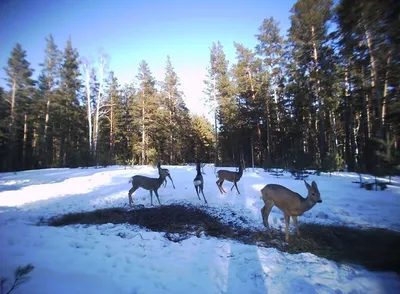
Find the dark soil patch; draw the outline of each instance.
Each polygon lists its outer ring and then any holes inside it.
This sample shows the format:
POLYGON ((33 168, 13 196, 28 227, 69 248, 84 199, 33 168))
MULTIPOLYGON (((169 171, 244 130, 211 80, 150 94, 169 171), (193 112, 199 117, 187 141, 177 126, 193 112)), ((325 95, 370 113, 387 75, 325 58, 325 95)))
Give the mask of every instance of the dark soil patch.
POLYGON ((85 224, 90 225, 110 223, 116 224, 127 223, 140 226, 153 231, 165 232, 165 237, 174 242, 178 242, 193 235, 199 236, 203 233, 207 236, 237 240, 242 243, 275 248, 281 251, 293 254, 307 252, 338 262, 359 264, 371 270, 400 272, 400 233, 391 230, 374 228, 366 229, 353 228, 344 226, 330 226, 315 224, 304 224, 300 225, 301 238, 292 233, 290 244, 284 243, 284 233, 279 231, 273 231, 273 238, 269 238, 265 230, 257 230, 246 225, 253 222, 242 216, 238 217, 234 211, 227 209, 216 211, 210 208, 205 209, 189 205, 178 205, 174 204, 149 208, 140 208, 129 210, 122 208, 114 208, 98 210, 89 212, 68 214, 47 220, 47 224, 51 226, 62 226, 76 224, 85 224), (238 221, 225 221, 233 216, 236 217, 238 221))

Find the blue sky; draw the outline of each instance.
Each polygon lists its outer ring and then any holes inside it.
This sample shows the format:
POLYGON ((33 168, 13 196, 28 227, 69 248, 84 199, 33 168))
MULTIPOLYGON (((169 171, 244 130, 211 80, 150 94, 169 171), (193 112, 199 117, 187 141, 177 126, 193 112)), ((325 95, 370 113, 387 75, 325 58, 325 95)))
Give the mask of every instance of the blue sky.
MULTIPOLYGON (((179 0, 161 1, 157 0, 149 1, 120 0, 116 1, 92 0, 0 0, 0 66, 5 66, 15 44, 19 42, 27 52, 27 59, 35 70, 35 78, 40 69, 38 65, 44 59, 45 37, 52 33, 59 48, 64 48, 66 40, 71 36, 73 45, 81 55, 95 62, 101 51, 109 55, 109 69, 115 72, 121 84, 134 80, 141 60, 147 61, 154 76, 159 80, 163 80, 166 57, 170 55, 172 63, 181 80, 181 89, 185 94, 185 100, 190 110, 196 113, 204 113, 205 109, 199 100, 204 96, 202 92, 204 86, 203 82, 209 61, 209 48, 214 41, 221 41, 230 62, 234 62, 235 55, 233 40, 253 49, 257 42, 254 35, 258 33, 258 28, 264 19, 272 16, 279 21, 283 35, 290 26, 289 11, 295 2, 294 0, 277 0, 217 1, 189 1, 179 0)), ((5 75, 1 68, 0 77, 0 85, 5 86, 3 79, 5 75)))

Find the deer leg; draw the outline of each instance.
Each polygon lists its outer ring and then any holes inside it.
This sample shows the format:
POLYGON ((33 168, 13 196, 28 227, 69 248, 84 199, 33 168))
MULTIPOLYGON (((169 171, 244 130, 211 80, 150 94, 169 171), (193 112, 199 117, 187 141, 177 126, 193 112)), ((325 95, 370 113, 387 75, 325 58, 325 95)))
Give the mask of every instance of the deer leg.
POLYGON ((207 201, 204 194, 203 190, 203 186, 200 186, 200 189, 206 204, 207 204, 207 201))
POLYGON ((150 190, 151 202, 151 206, 153 206, 152 199, 153 195, 152 190, 150 190))
POLYGON ((290 215, 286 213, 284 214, 285 222, 285 237, 287 242, 289 242, 289 233, 290 219, 290 215))
POLYGON ((165 188, 167 184, 167 180, 165 178, 163 183, 164 185, 164 186, 165 188))
POLYGON ((261 210, 262 217, 263 219, 264 226, 266 227, 270 238, 272 238, 271 230, 269 225, 268 218, 274 204, 272 201, 267 201, 264 206, 261 210))
POLYGON ((222 182, 221 180, 219 186, 222 192, 225 193, 227 192, 223 189, 222 185, 224 181, 223 179, 222 182))
POLYGON ((300 236, 300 233, 298 225, 298 220, 297 216, 292 216, 293 221, 296 229, 297 235, 300 236))
POLYGON ((217 180, 216 183, 221 194, 223 194, 223 192, 221 188, 222 183, 219 182, 219 180, 217 180))
POLYGON ((135 186, 134 186, 129 190, 128 195, 129 201, 129 205, 132 206, 133 202, 132 198, 132 194, 139 188, 135 186))
POLYGON ((171 176, 169 174, 168 176, 170 179, 174 189, 175 189, 174 183, 171 176))
POLYGON ((262 217, 264 226, 266 226, 266 224, 264 220, 264 217, 265 205, 261 208, 260 212, 261 210, 261 215, 262 217))
POLYGON ((156 190, 154 190, 155 193, 160 206, 161 206, 161 204, 159 198, 158 191, 156 190))
MULTIPOLYGON (((235 180, 234 185, 235 186, 238 193, 239 195, 240 193, 237 186, 237 182, 235 180)), ((232 190, 232 189, 231 188, 231 190, 232 190)))
POLYGON ((201 200, 201 198, 200 198, 198 190, 200 188, 197 186, 195 186, 195 189, 199 200, 201 200))

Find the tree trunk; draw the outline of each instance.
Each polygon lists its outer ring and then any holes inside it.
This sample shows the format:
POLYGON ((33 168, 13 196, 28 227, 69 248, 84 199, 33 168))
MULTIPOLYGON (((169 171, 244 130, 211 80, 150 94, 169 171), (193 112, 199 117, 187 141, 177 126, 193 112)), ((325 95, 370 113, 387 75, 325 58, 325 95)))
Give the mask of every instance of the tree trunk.
MULTIPOLYGON (((54 122, 53 121, 52 128, 53 132, 52 133, 52 146, 51 144, 52 149, 50 150, 52 150, 50 166, 53 166, 55 162, 56 163, 58 162, 58 158, 60 143, 58 144, 60 141, 59 133, 58 133, 55 132, 56 128, 56 126, 54 122), (56 135, 54 134, 56 133, 56 135)), ((58 131, 60 131, 59 129, 58 131)))
POLYGON ((309 102, 308 123, 308 131, 303 133, 308 133, 307 148, 308 153, 311 157, 315 159, 318 165, 318 161, 319 157, 317 155, 318 149, 317 151, 317 146, 315 145, 316 141, 315 136, 316 138, 317 127, 317 123, 316 114, 313 106, 313 102, 312 95, 310 95, 309 102))
POLYGON ((364 152, 365 146, 365 144, 363 144, 365 140, 364 136, 363 135, 363 123, 362 113, 356 111, 355 116, 355 121, 357 122, 357 126, 354 130, 354 141, 356 142, 356 146, 357 154, 356 156, 358 168, 361 168, 360 164, 361 158, 361 153, 364 152))
POLYGON ((386 111, 386 100, 388 85, 389 73, 389 69, 391 61, 391 55, 392 55, 390 50, 387 60, 386 69, 384 85, 382 101, 382 125, 384 128, 386 121, 385 122, 386 111))
POLYGON ((102 97, 103 78, 105 62, 103 58, 101 56, 100 60, 99 71, 99 90, 96 103, 95 127, 94 138, 94 145, 93 143, 94 150, 94 154, 96 161, 96 166, 97 164, 97 149, 99 133, 99 117, 100 109, 102 105, 102 97))
POLYGON ((272 158, 271 155, 271 151, 270 132, 270 124, 271 120, 270 115, 270 101, 268 93, 266 95, 266 136, 266 144, 267 158, 267 162, 270 163, 272 158))
POLYGON ((90 76, 89 72, 88 65, 84 63, 85 73, 86 94, 87 98, 87 113, 89 132, 89 146, 90 152, 93 152, 92 139, 92 134, 93 130, 92 123, 91 104, 91 98, 90 100, 91 95, 90 90, 90 76))
POLYGON ((64 161, 65 145, 65 136, 62 132, 60 138, 59 156, 58 161, 59 159, 59 165, 60 167, 64 167, 64 161))
POLYGON ((329 118, 330 116, 330 122, 332 130, 332 136, 331 141, 333 154, 335 154, 336 155, 338 151, 337 149, 338 145, 337 134, 336 135, 337 129, 336 122, 336 118, 333 112, 334 111, 330 111, 329 118))
POLYGON ((27 114, 25 114, 24 117, 24 128, 23 145, 23 168, 26 169, 27 167, 26 148, 27 150, 27 114))
POLYGON ((110 115, 110 140, 109 155, 110 159, 113 159, 114 155, 114 109, 113 107, 114 103, 113 94, 111 94, 111 98, 110 115))
POLYGON ((17 87, 16 82, 16 78, 13 79, 11 98, 11 102, 10 123, 9 127, 10 137, 10 141, 8 145, 9 146, 10 156, 9 158, 10 162, 9 166, 11 170, 12 169, 15 168, 16 161, 16 157, 15 154, 16 154, 14 146, 15 142, 16 135, 15 128, 15 114, 16 94, 17 87))
POLYGON ((48 83, 47 100, 46 104, 45 121, 44 134, 43 139, 44 145, 42 151, 45 153, 42 155, 43 165, 45 167, 47 167, 47 144, 48 140, 47 138, 48 132, 49 116, 51 99, 52 89, 52 81, 53 77, 50 75, 48 78, 48 83))
POLYGON ((353 105, 352 98, 350 94, 349 71, 347 65, 345 68, 345 104, 346 108, 345 113, 345 154, 346 162, 349 171, 353 171, 355 167, 354 160, 355 153, 354 146, 355 148, 354 141, 354 131, 353 124, 354 126, 353 117, 353 111, 352 109, 353 105))
POLYGON ((145 100, 144 93, 143 91, 142 108, 142 137, 141 156, 141 164, 143 165, 145 164, 146 154, 145 144, 146 142, 145 122, 145 100))
POLYGON ((320 159, 321 163, 324 158, 326 153, 325 146, 325 135, 324 116, 324 112, 323 108, 324 102, 322 97, 320 97, 320 82, 319 73, 318 52, 317 45, 315 39, 315 29, 313 25, 311 28, 313 43, 313 52, 314 66, 316 82, 316 99, 318 103, 319 123, 319 143, 320 159))
POLYGON ((366 40, 367 40, 367 44, 370 57, 370 64, 371 68, 370 72, 371 78, 371 84, 373 96, 375 101, 376 101, 376 105, 378 120, 378 124, 376 130, 380 130, 381 132, 382 120, 382 105, 378 84, 378 75, 377 71, 376 60, 373 48, 372 39, 372 38, 368 30, 364 24, 366 40))
MULTIPOLYGON (((257 156, 258 158, 258 162, 260 163, 263 161, 262 146, 261 129, 260 125, 260 121, 259 117, 256 117, 256 121, 257 121, 256 125, 257 129, 258 145, 259 148, 257 156)), ((249 80, 251 88, 252 96, 252 100, 254 104, 256 101, 256 95, 254 87, 251 72, 249 68, 248 72, 249 80)), ((253 143, 253 147, 254 149, 254 145, 253 143)))
POLYGON ((362 129, 366 140, 370 138, 370 124, 371 126, 370 119, 370 110, 369 103, 370 105, 368 94, 366 90, 367 87, 366 82, 365 74, 363 66, 362 66, 361 70, 362 78, 363 89, 363 93, 362 98, 363 96, 362 107, 362 129))
POLYGON ((218 141, 217 122, 217 109, 216 90, 216 82, 215 75, 214 73, 213 82, 213 87, 214 105, 214 115, 215 141, 215 159, 214 168, 216 168, 218 164, 218 141))
POLYGON ((170 159, 169 157, 170 164, 173 164, 174 157, 173 154, 173 133, 174 129, 173 122, 173 116, 172 107, 173 107, 172 103, 172 99, 170 90, 170 88, 168 92, 169 108, 169 124, 171 128, 170 131, 170 149, 169 147, 170 159))
POLYGON ((41 158, 39 157, 40 155, 40 149, 39 151, 40 145, 40 137, 38 136, 37 129, 38 127, 37 127, 34 122, 33 125, 32 132, 33 130, 32 146, 32 151, 33 151, 32 155, 38 159, 40 163, 41 158))

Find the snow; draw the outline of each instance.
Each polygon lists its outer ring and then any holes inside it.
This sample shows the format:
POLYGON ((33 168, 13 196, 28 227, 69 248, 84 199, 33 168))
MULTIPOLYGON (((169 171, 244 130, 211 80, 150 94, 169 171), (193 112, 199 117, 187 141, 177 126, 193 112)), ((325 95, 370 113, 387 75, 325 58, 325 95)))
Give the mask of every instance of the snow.
MULTIPOLYGON (((79 225, 62 227, 35 226, 39 219, 70 212, 87 211, 102 208, 128 205, 129 178, 136 174, 158 176, 155 168, 144 166, 129 168, 113 166, 99 169, 50 169, 0 174, 0 277, 11 277, 16 266, 32 263, 35 267, 31 280, 12 293, 191 293, 398 293, 400 288, 400 276, 390 272, 371 272, 359 266, 339 264, 309 253, 293 254, 284 253, 275 249, 246 245, 230 240, 194 236, 179 243, 172 242, 163 237, 163 233, 147 231, 136 226, 107 224, 94 226, 79 225)), ((400 178, 392 181, 397 184, 384 191, 367 191, 350 182, 358 179, 358 175, 351 173, 333 173, 332 175, 310 176, 306 181, 316 180, 323 201, 299 218, 299 222, 340 223, 352 226, 382 227, 400 231, 400 178)), ((259 191, 268 183, 282 184, 305 196, 306 189, 303 181, 296 181, 287 174, 277 179, 261 169, 247 169, 238 185, 240 196, 234 189, 230 191, 232 184, 224 182, 223 186, 228 193, 223 195, 218 191, 213 167, 204 167, 204 193, 209 203, 207 207, 198 197, 192 184, 197 171, 194 166, 162 166, 169 169, 175 184, 175 190, 170 182, 159 190, 160 200, 163 205, 183 202, 211 208, 214 212, 228 207, 237 213, 236 219, 242 215, 253 221, 252 226, 264 229, 259 209, 263 206, 259 191)), ((283 213, 274 207, 269 218, 270 225, 275 229, 284 230, 283 213)), ((139 188, 133 195, 133 203, 150 206, 149 192, 139 188)))

